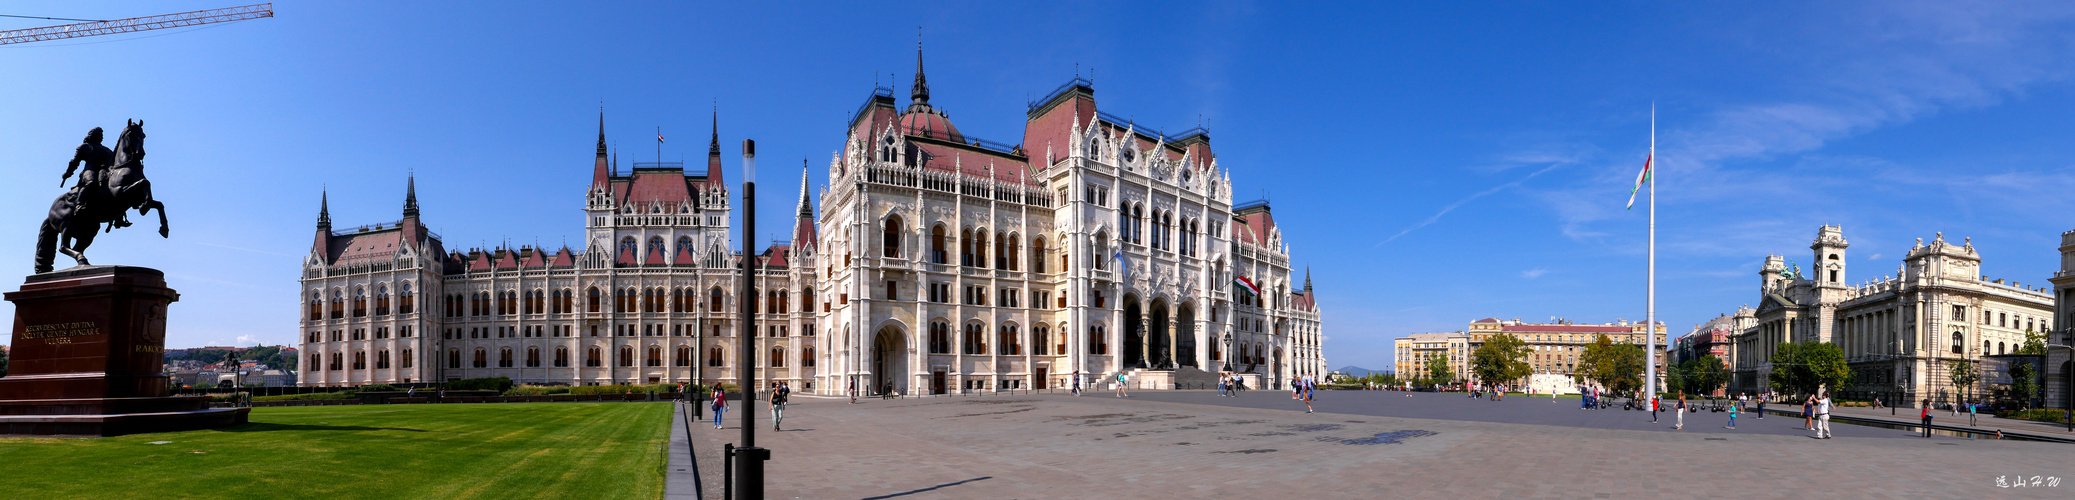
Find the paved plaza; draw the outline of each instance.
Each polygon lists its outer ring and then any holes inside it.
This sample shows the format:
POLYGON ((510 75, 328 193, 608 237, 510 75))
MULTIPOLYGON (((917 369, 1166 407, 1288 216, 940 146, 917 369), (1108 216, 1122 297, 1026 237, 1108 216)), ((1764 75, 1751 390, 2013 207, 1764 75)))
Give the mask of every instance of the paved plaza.
MULTIPOLYGON (((1997 483, 2021 475, 2075 479, 2074 445, 1922 436, 1910 431, 1833 423, 1835 439, 1814 440, 1798 418, 1740 416, 1738 430, 1723 429, 1727 413, 1689 414, 1686 430, 1672 430, 1670 412, 1652 425, 1646 412, 1578 409, 1578 400, 1514 397, 1496 403, 1452 394, 1351 391, 1321 392, 1312 415, 1285 392, 1253 391, 1232 399, 1207 391, 1145 391, 1120 399, 1104 393, 859 400, 793 397, 782 432, 771 432, 768 411, 758 414, 758 444, 774 450, 767 477, 770 498, 1375 498, 1494 497, 1607 498, 1687 494, 1714 497, 1736 492, 1807 492, 1820 497, 1915 498, 1973 495, 2067 498, 2075 484, 2005 489, 1997 483)), ((738 412, 730 411, 725 429, 715 430, 709 421, 673 422, 674 445, 669 493, 672 498, 692 498, 684 445, 693 446, 708 498, 719 498, 721 444, 739 440, 738 412)))

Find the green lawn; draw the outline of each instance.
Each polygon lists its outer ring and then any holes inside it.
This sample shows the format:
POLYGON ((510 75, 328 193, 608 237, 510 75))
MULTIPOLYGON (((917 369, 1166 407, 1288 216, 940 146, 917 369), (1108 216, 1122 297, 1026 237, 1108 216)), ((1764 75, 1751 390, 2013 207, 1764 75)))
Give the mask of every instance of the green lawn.
POLYGON ((385 498, 660 498, 671 408, 668 403, 508 403, 500 404, 395 405, 255 408, 247 425, 213 430, 131 435, 96 439, 0 438, 0 489, 7 498, 385 498))

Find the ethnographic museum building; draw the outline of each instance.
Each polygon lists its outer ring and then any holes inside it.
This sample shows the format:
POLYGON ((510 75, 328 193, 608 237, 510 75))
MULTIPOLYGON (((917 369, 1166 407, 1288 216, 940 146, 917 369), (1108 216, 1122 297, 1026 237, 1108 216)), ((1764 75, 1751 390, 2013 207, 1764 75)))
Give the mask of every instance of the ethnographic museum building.
MULTIPOLYGON (((849 121, 845 141, 828 164, 829 185, 811 192, 803 169, 792 238, 759 252, 753 345, 757 378, 820 394, 873 393, 930 394, 1067 387, 1077 372, 1086 387, 1124 372, 1136 388, 1207 384, 1230 372, 1254 386, 1282 387, 1295 377, 1326 375, 1321 316, 1308 274, 1298 284, 1287 247, 1265 200, 1234 205, 1228 172, 1219 166, 1202 128, 1171 135, 1143 129, 1097 109, 1091 82, 1077 78, 1029 105, 1021 146, 964 136, 930 99, 919 58, 909 106, 898 108, 892 89, 876 88, 849 121)), ((429 382, 503 376, 524 384, 592 385, 665 382, 714 383, 738 379, 740 254, 731 249, 731 190, 723 181, 717 122, 704 172, 676 162, 637 163, 623 174, 606 146, 602 121, 591 185, 584 194, 585 242, 580 250, 521 247, 451 251, 419 220, 414 181, 408 185, 402 220, 334 232, 326 199, 302 277, 302 384, 332 386, 429 382)))
POLYGON ((1822 225, 1811 245, 1811 269, 1805 272, 1776 255, 1767 256, 1762 268, 1759 307, 1740 307, 1729 323, 1742 330, 1731 336, 1732 393, 1768 391, 1772 355, 1784 342, 1823 342, 1838 345, 1853 372, 1853 379, 1831 391, 1852 399, 1879 398, 1904 405, 1927 399, 1938 405, 1957 401, 1961 390, 1951 385, 1949 365, 1957 361, 1978 365, 1991 356, 2011 354, 2022 346, 2026 333, 2052 330, 2055 303, 2053 290, 1983 276, 1983 257, 1969 240, 1953 245, 1937 233, 1928 245, 1920 238, 1908 249, 1896 274, 1853 282, 1847 274, 1847 243, 1840 226, 1822 225))

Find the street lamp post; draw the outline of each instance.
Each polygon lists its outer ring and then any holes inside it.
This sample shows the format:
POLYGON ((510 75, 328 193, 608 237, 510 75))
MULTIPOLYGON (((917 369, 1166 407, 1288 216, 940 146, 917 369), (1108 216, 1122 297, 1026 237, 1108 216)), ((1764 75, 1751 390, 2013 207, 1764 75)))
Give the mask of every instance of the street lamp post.
POLYGON ((738 363, 739 383, 738 392, 742 397, 741 435, 744 446, 735 448, 735 498, 752 499, 764 499, 763 465, 770 455, 770 450, 754 446, 755 387, 754 360, 756 344, 752 340, 755 335, 755 280, 756 256, 754 252, 755 237, 754 165, 755 145, 753 140, 743 140, 744 189, 743 194, 743 244, 741 252, 740 325, 738 332, 738 363))
POLYGON ((1233 335, 1228 331, 1223 334, 1223 341, 1225 345, 1223 360, 1224 364, 1223 370, 1227 372, 1232 372, 1234 368, 1232 362, 1232 358, 1234 354, 1233 347, 1233 335))

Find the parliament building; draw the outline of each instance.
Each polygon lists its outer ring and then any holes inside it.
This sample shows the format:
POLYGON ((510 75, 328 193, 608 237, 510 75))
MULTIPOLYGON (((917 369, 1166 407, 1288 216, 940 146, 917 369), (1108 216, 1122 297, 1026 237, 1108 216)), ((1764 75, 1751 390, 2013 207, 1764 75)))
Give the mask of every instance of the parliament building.
MULTIPOLYGON (((1233 203, 1229 173, 1218 164, 1205 129, 1167 135, 1098 110, 1092 83, 1078 77, 1028 105, 1024 136, 1014 145, 965 136, 930 99, 919 56, 909 105, 898 107, 892 88, 875 88, 847 123, 847 134, 827 165, 829 184, 814 189, 804 168, 790 237, 749 255, 756 267, 752 348, 759 381, 787 381, 797 390, 833 395, 888 387, 908 395, 1066 387, 1078 372, 1084 384, 1123 372, 1141 389, 1205 384, 1231 373, 1258 387, 1282 387, 1295 377, 1325 375, 1323 321, 1307 270, 1300 278, 1267 201, 1233 203)), ((724 177, 717 121, 703 171, 678 162, 643 162, 623 172, 611 156, 601 118, 596 157, 584 199, 585 231, 581 247, 450 250, 420 219, 414 180, 407 184, 402 220, 342 230, 332 228, 326 194, 300 280, 302 384, 320 386, 422 383, 502 375, 523 384, 590 385, 680 382, 709 384, 737 380, 742 253, 729 235, 736 201, 724 177)))

